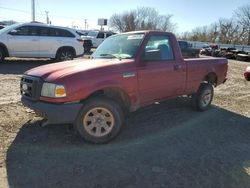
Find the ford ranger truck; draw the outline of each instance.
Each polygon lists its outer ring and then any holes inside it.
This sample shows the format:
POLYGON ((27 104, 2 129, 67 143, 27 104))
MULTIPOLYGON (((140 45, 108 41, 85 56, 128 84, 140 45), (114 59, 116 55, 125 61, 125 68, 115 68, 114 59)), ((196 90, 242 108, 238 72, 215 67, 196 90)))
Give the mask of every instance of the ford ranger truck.
POLYGON ((195 109, 199 111, 204 111, 208 109, 212 101, 214 93, 213 88, 225 82, 228 66, 227 60, 223 58, 207 58, 183 59, 178 43, 174 34, 168 32, 152 31, 138 31, 119 34, 110 37, 99 46, 89 59, 78 59, 73 61, 46 65, 29 70, 22 76, 20 85, 22 97, 21 98, 23 105, 32 109, 44 118, 48 124, 73 124, 79 134, 87 141, 94 143, 105 143, 113 139, 119 132, 124 123, 124 115, 146 105, 183 95, 191 96, 192 104, 195 109))

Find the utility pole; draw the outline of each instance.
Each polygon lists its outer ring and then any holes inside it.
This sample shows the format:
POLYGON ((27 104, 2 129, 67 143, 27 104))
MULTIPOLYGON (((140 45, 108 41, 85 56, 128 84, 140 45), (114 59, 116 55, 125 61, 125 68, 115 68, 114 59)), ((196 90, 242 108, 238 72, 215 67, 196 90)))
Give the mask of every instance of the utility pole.
POLYGON ((85 30, 87 30, 87 19, 85 19, 85 30))
POLYGON ((46 23, 49 24, 49 15, 48 17, 49 11, 45 11, 46 15, 46 23))
POLYGON ((31 10, 32 14, 32 22, 35 22, 35 0, 31 0, 31 6, 32 12, 31 10))

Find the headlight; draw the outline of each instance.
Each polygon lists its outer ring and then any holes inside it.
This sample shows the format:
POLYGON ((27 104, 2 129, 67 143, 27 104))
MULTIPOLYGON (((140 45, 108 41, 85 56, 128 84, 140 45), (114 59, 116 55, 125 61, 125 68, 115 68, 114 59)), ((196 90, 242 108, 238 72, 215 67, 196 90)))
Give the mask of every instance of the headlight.
POLYGON ((48 83, 47 82, 43 83, 43 84, 41 92, 41 96, 55 98, 59 98, 66 97, 66 91, 64 86, 63 85, 59 85, 51 83, 48 83))

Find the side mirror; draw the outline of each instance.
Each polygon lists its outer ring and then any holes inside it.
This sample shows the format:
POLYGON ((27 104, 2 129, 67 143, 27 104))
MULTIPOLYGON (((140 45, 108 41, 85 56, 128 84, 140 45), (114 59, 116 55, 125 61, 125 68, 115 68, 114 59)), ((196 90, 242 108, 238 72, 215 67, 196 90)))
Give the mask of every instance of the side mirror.
POLYGON ((17 30, 13 30, 8 33, 8 34, 12 35, 16 35, 17 34, 17 30))
POLYGON ((143 53, 141 58, 142 58, 143 61, 151 61, 160 60, 161 55, 159 50, 157 49, 155 50, 150 50, 143 53))

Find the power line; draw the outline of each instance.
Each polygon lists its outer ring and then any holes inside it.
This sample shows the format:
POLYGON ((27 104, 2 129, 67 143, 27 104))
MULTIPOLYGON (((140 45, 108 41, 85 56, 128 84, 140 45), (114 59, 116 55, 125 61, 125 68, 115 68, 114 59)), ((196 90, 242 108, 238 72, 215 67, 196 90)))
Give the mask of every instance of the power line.
POLYGON ((40 10, 40 15, 43 15, 41 16, 46 18, 46 23, 49 24, 49 19, 48 15, 49 11, 43 11, 46 13, 44 14, 40 6, 39 1, 36 1, 36 5, 37 5, 39 12, 40 10))
MULTIPOLYGON (((32 12, 30 11, 28 11, 19 9, 15 9, 11 8, 3 7, 0 6, 0 9, 3 9, 12 11, 21 12, 29 14, 32 12)), ((74 17, 60 16, 54 14, 50 14, 51 17, 62 18, 66 19, 81 20, 82 22, 82 18, 76 17, 78 18, 74 17)), ((38 13, 38 15, 46 16, 43 14, 43 13, 38 13)))
POLYGON ((23 22, 27 22, 27 20, 20 19, 16 19, 14 20, 9 17, 0 16, 0 19, 11 20, 12 21, 23 22))
POLYGON ((11 10, 12 11, 21 12, 29 14, 32 12, 29 11, 22 10, 18 9, 15 9, 11 8, 3 7, 0 6, 0 9, 11 10))
POLYGON ((36 4, 40 12, 40 16, 41 15, 45 16, 42 11, 39 4, 39 1, 37 1, 36 4))

